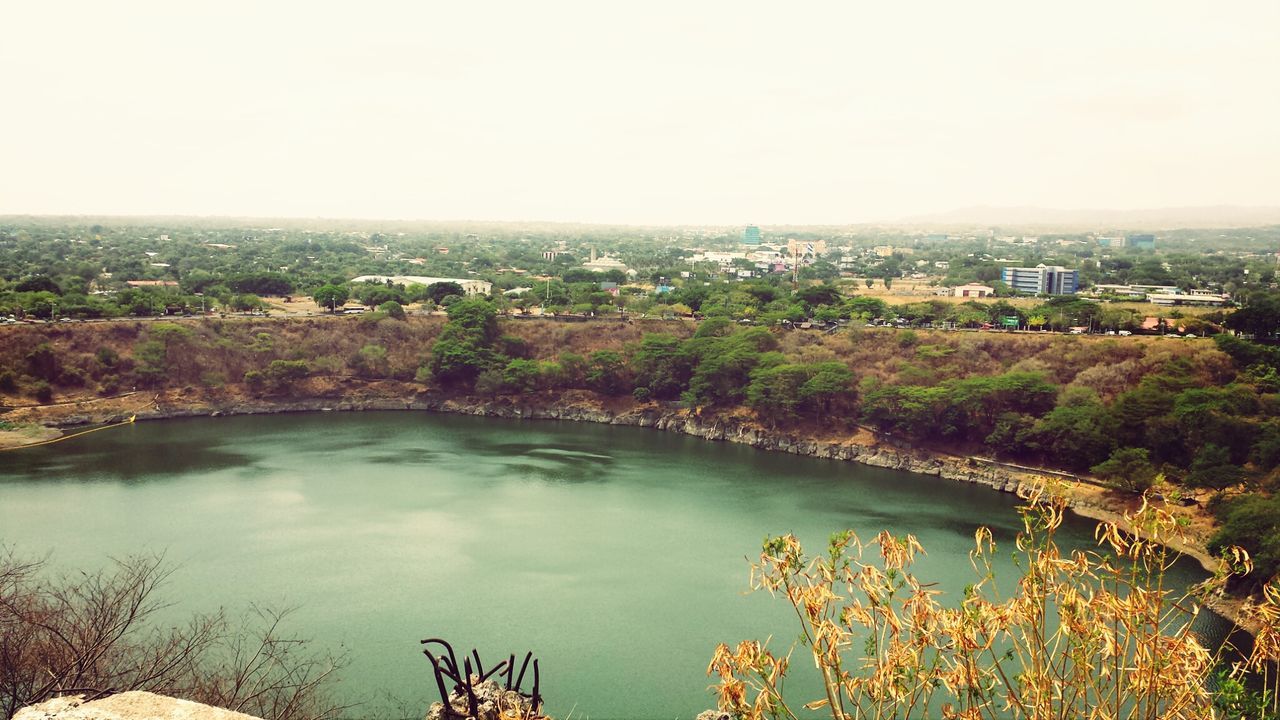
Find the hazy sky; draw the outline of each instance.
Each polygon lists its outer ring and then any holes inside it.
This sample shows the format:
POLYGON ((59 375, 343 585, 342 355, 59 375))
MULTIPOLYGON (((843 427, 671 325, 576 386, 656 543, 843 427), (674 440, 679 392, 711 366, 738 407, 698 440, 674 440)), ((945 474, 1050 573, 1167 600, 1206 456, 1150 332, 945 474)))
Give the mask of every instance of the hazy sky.
POLYGON ((633 223, 833 223, 873 221, 978 204, 1105 208, 1280 203, 1280 1, 1092 1, 796 2, 427 1, 38 1, 0 6, 0 213, 179 214, 579 221, 633 223))

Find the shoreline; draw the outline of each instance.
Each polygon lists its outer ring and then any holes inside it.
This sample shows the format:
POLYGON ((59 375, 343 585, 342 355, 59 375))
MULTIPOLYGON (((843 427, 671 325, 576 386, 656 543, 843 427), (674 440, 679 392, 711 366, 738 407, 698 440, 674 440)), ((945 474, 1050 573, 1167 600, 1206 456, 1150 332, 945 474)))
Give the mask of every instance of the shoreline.
MULTIPOLYGON (((763 450, 857 463, 980 485, 999 492, 1015 493, 1038 484, 1052 483, 1066 499, 1068 508, 1082 518, 1116 524, 1122 531, 1135 532, 1124 517, 1126 506, 1137 502, 1136 496, 1116 494, 1100 485, 1062 471, 1026 467, 984 458, 957 455, 900 444, 862 427, 822 434, 762 427, 743 411, 698 412, 672 404, 640 403, 628 398, 603 398, 585 390, 556 394, 482 398, 434 393, 410 382, 380 381, 364 384, 364 393, 254 399, 217 392, 201 397, 171 390, 15 408, 0 417, 27 426, 18 430, 0 431, 0 450, 12 451, 49 441, 52 432, 69 439, 65 429, 93 424, 108 425, 136 416, 137 421, 183 418, 318 412, 416 411, 528 420, 554 420, 642 427, 688 435, 711 441, 734 442, 763 450)), ((1216 570, 1217 562, 1198 541, 1165 541, 1166 547, 1196 560, 1208 573, 1216 570)), ((1243 598, 1221 597, 1206 606, 1248 632, 1238 612, 1243 598)), ((1169 509, 1188 517, 1196 512, 1170 504, 1169 509)))

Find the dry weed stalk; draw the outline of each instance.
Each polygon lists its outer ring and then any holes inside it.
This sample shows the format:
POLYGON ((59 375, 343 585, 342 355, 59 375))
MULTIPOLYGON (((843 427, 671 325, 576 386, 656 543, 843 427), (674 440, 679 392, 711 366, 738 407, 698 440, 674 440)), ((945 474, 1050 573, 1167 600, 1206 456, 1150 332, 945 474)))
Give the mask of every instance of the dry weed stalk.
MULTIPOLYGON (((1230 575, 1248 571, 1248 556, 1238 550, 1222 561, 1214 577, 1182 594, 1165 587, 1165 575, 1179 555, 1165 544, 1183 533, 1176 518, 1148 501, 1125 519, 1138 534, 1123 533, 1113 522, 1098 525, 1099 550, 1062 553, 1053 540, 1064 514, 1065 502, 1038 489, 1025 495, 1015 560, 1023 574, 1008 598, 997 591, 992 561, 996 547, 989 529, 979 528, 969 559, 978 576, 956 608, 942 605, 938 590, 919 581, 909 569, 923 549, 914 537, 897 538, 884 531, 867 543, 849 531, 832 537, 826 555, 808 559, 792 535, 767 539, 759 563, 752 566, 752 587, 787 597, 803 628, 800 643, 810 651, 825 693, 804 708, 828 708, 834 720, 941 717, 969 720, 992 718, 1132 720, 1217 717, 1205 682, 1220 660, 1197 640, 1190 627, 1204 597, 1221 589, 1230 575)), ((798 717, 782 690, 791 655, 776 656, 756 641, 717 647, 707 673, 718 675, 718 707, 747 720, 798 717)), ((1264 600, 1248 610, 1262 627, 1253 655, 1234 672, 1260 669, 1280 654, 1280 586, 1271 585, 1264 600)))

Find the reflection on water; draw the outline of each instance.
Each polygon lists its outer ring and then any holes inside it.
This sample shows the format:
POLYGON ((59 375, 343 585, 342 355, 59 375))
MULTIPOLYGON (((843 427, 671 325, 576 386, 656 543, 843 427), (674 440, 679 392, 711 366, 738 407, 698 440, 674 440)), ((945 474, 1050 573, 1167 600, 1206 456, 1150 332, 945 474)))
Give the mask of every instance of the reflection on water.
POLYGON ((39 480, 85 481, 117 481, 136 482, 156 480, 183 474, 208 472, 252 465, 252 456, 198 438, 176 439, 145 445, 124 437, 125 432, 109 431, 105 435, 115 435, 116 443, 106 446, 69 441, 50 445, 48 452, 12 451, 5 457, 0 482, 39 480))
MULTIPOLYGON (((1018 527, 1014 498, 984 488, 846 463, 770 453, 645 429, 390 412, 222 418, 142 423, 40 448, 0 454, 0 541, 33 556, 49 552, 64 566, 100 567, 108 556, 161 550, 182 564, 168 590, 184 612, 243 607, 249 601, 299 606, 296 630, 332 647, 345 646, 353 657, 342 687, 355 701, 386 691, 412 708, 426 709, 432 690, 417 640, 438 635, 488 656, 532 648, 541 659, 549 713, 594 718, 687 718, 713 704, 704 670, 716 643, 771 636, 781 652, 797 631, 788 605, 763 595, 748 595, 747 557, 758 553, 762 536, 793 532, 814 552, 833 532, 850 527, 867 540, 883 529, 917 536, 927 551, 914 570, 954 600, 974 578, 967 556, 977 525, 988 524, 1001 544, 999 577, 1017 576, 1009 557, 1018 527)), ((1071 519, 1060 533, 1064 550, 1093 546, 1091 523, 1071 519)), ((1183 586, 1204 576, 1194 565, 1178 565, 1171 580, 1183 586)), ((815 686, 799 663, 792 684, 803 695, 815 686)))

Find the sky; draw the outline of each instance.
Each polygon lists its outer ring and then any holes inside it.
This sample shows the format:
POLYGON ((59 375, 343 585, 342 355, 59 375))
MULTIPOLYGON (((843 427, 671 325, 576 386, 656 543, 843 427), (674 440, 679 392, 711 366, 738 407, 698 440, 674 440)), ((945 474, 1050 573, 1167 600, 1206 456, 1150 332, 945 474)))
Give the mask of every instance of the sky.
POLYGON ((73 2, 42 0, 0 6, 0 214, 163 214, 459 220, 534 220, 639 224, 834 224, 882 221, 976 205, 1122 209, 1220 205, 1280 206, 1280 1, 1137 1, 753 2, 554 0, 255 1, 73 2))

